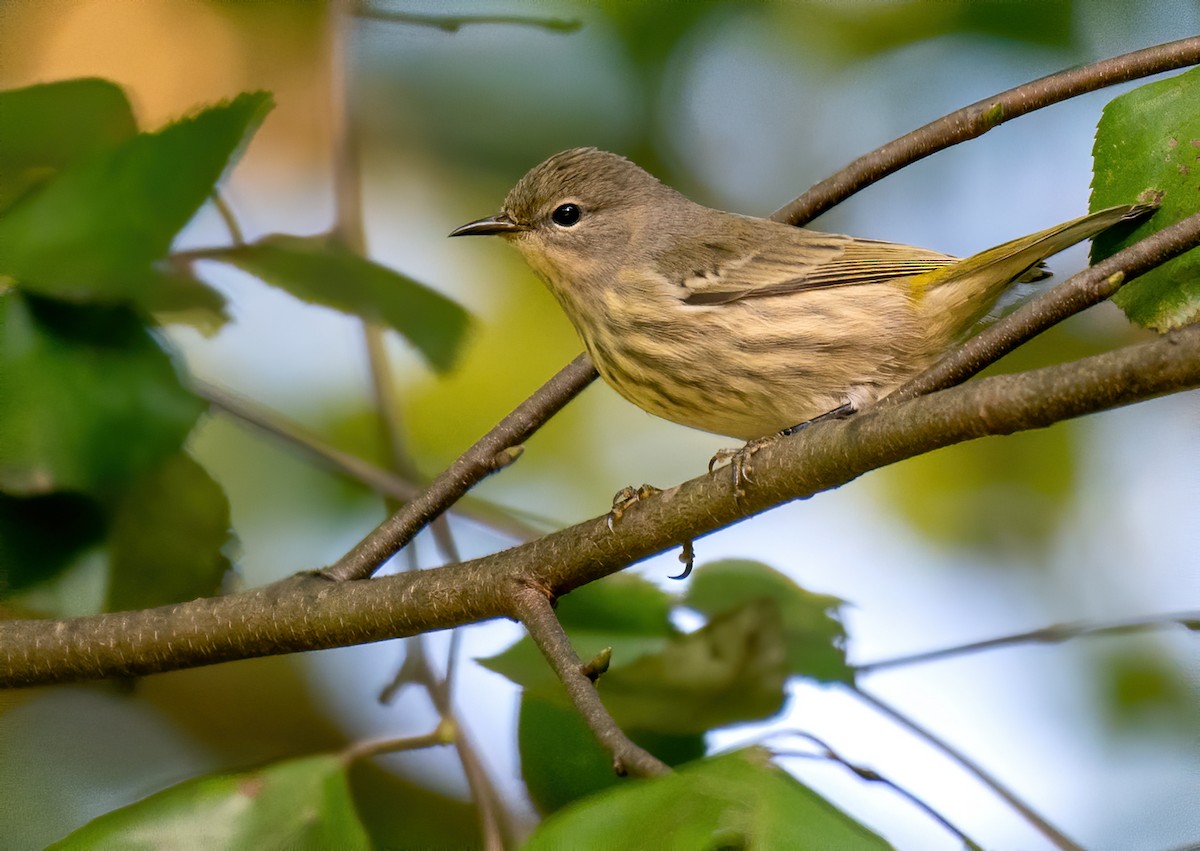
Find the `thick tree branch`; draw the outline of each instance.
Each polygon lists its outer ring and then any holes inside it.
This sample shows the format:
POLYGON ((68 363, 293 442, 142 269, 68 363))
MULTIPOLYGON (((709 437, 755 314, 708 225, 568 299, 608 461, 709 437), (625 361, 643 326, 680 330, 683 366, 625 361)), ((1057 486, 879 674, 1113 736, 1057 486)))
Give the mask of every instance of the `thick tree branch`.
MULTIPOLYGON (((532 584, 558 596, 645 558, 783 503, 843 485, 870 470, 941 447, 988 435, 1003 435, 1200 386, 1200 326, 1193 326, 1152 341, 1069 363, 1023 373, 989 377, 897 405, 869 409, 850 419, 821 423, 765 446, 756 457, 755 482, 739 499, 731 477, 721 471, 699 477, 639 502, 628 509, 614 534, 601 516, 512 549, 461 564, 361 582, 335 582, 307 573, 249 592, 147 610, 50 621, 0 622, 0 685, 12 686, 144 674, 258 656, 342 646, 411 635, 515 614, 508 589, 532 584)), ((501 439, 491 451, 507 446, 501 439)))
POLYGON ((653 776, 670 771, 666 765, 627 737, 604 707, 593 681, 589 676, 553 610, 550 598, 541 590, 533 586, 522 586, 513 593, 512 600, 515 613, 564 686, 571 701, 599 742, 613 757, 614 770, 621 775, 653 776))
POLYGON ((948 147, 977 137, 1011 119, 1082 94, 1120 83, 1200 63, 1200 37, 1192 37, 1125 54, 1054 74, 984 99, 940 118, 861 157, 772 214, 771 219, 797 225, 805 224, 865 187, 910 164, 948 147))

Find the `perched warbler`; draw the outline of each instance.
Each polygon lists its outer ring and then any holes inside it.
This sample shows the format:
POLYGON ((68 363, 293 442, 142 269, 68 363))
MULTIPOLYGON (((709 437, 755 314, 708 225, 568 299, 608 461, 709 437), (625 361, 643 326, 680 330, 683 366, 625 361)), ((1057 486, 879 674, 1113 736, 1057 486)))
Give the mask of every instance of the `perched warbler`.
POLYGON ((510 191, 499 214, 460 226, 450 236, 498 234, 513 244, 562 305, 602 378, 627 400, 659 417, 697 429, 747 440, 764 437, 830 412, 849 413, 873 402, 928 367, 983 317, 1011 282, 1044 277, 1042 259, 1152 208, 1132 205, 1109 208, 1009 242, 964 259, 908 245, 823 233, 764 219, 722 212, 694 203, 623 157, 591 147, 562 151, 529 171, 510 191))

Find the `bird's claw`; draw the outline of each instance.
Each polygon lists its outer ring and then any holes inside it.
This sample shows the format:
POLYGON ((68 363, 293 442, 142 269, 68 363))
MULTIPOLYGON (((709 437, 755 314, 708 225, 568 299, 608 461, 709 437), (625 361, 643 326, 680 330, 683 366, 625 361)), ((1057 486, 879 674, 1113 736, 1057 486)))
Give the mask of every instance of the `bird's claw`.
POLYGON ((649 484, 644 484, 636 489, 630 486, 624 487, 614 495, 611 509, 607 517, 607 524, 610 531, 615 531, 615 524, 621 520, 626 510, 639 501, 655 494, 661 493, 661 489, 649 484))

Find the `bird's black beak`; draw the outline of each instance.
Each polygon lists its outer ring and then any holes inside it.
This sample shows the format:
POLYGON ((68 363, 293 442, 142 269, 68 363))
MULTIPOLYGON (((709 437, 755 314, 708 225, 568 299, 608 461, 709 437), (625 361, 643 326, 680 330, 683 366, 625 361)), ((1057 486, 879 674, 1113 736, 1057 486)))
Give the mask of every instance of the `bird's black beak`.
POLYGON ((500 213, 495 216, 484 218, 467 223, 453 230, 448 236, 453 237, 471 235, 502 235, 515 233, 527 230, 525 226, 511 220, 506 213, 500 213))

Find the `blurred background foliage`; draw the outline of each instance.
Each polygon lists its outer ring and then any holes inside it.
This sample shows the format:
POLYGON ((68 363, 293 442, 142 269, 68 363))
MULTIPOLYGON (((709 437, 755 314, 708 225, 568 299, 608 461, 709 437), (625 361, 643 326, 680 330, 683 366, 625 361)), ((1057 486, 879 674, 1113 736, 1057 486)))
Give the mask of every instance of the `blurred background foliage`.
MULTIPOLYGON (((431 476, 580 350, 571 327, 514 254, 498 245, 448 243, 451 227, 494 211, 510 185, 529 167, 560 148, 588 144, 624 153, 701 202, 763 216, 857 155, 963 104, 1055 70, 1200 31, 1200 5, 1192 0, 809 2, 429 2, 379 4, 376 9, 422 16, 514 15, 578 22, 577 28, 469 24, 452 33, 418 23, 362 18, 349 30, 345 73, 361 151, 370 256, 466 306, 475 322, 452 371, 438 376, 405 341, 391 339, 410 449, 423 473, 431 476)), ((943 449, 697 543, 701 558, 760 557, 809 588, 848 600, 849 655, 859 662, 1079 618, 1103 619, 1200 606, 1198 404, 1195 393, 1038 432, 943 449)), ((362 737, 425 732, 435 716, 415 692, 386 707, 374 702, 403 653, 384 645, 164 675, 138 682, 0 694, 0 797, 8 845, 36 848, 103 812, 195 774, 329 749, 362 737)), ((1011 651, 883 675, 873 685, 993 768, 1090 848, 1151 848, 1184 844, 1200 836, 1194 801, 1200 659, 1183 636, 1011 651)), ((93 75, 123 87, 139 128, 149 130, 244 91, 268 90, 276 102, 233 172, 225 191, 245 236, 324 234, 332 224, 328 11, 322 3, 71 0, 7 5, 0 16, 0 89, 93 75)), ((1109 89, 1036 114, 890 177, 815 222, 816 227, 967 253, 1079 214, 1087 207, 1091 137, 1109 89)), ((188 372, 257 400, 361 457, 381 457, 359 326, 349 317, 297 301, 230 267, 200 262, 199 275, 223 294, 231 321, 218 331, 173 324, 162 335, 188 372)), ((236 535, 226 587, 257 584, 332 561, 383 517, 383 501, 223 414, 201 415, 181 455, 163 451, 157 480, 187 481, 180 492, 220 485, 236 535)), ((691 478, 726 441, 653 420, 597 384, 533 438, 520 462, 477 490, 550 528, 601 513, 621 485, 691 478)), ((142 600, 116 549, 97 550, 104 523, 73 490, 0 498, 0 574, 15 593, 0 601, 4 613, 75 613, 142 600)), ((1037 847, 1030 830, 949 766, 897 742, 897 729, 849 709, 819 686, 796 686, 787 723, 857 747, 857 757, 910 787, 994 847, 1037 847)), ((356 798, 378 844, 455 845, 474 836, 461 774, 450 754, 391 757, 354 770, 356 798)), ((512 686, 474 664, 461 671, 458 698, 519 820, 534 819, 513 766, 518 707, 512 686)), ((875 790, 802 764, 796 773, 901 847, 943 847, 947 837, 875 790)), ((1074 318, 994 367, 1021 370, 1124 344, 1140 336, 1108 305, 1074 318)), ((174 245, 188 251, 229 245, 222 218, 206 204, 174 245)), ((509 544, 504 537, 463 521, 454 523, 466 558, 509 544)), ((469 632, 468 655, 494 655, 518 634, 500 623, 469 632)), ((671 554, 637 569, 657 584, 679 569, 671 554)), ((177 442, 198 415, 186 399, 173 407, 177 442)), ((138 541, 146 513, 129 509, 116 528, 138 541)), ((1084 265, 1079 248, 1050 263, 1062 277, 1084 265)), ((154 505, 157 485, 150 473, 129 492, 154 505)), ((50 316, 64 347, 80 332, 50 316)), ((200 566, 214 589, 225 563, 200 566)), ((48 386, 87 388, 86 377, 70 376, 48 386)), ((420 563, 437 563, 432 546, 418 540, 420 563)), ((97 434, 118 434, 131 425, 110 421, 97 434)), ((116 117, 109 128, 119 138, 133 128, 116 117)), ((205 514, 198 536, 224 523, 205 514)), ((129 555, 153 564, 161 549, 129 555)), ((150 343, 131 331, 122 346, 150 343)))

